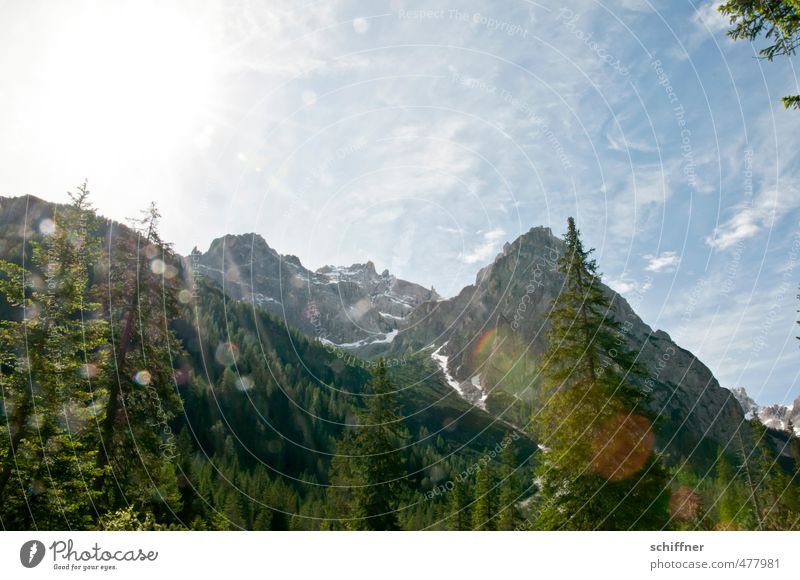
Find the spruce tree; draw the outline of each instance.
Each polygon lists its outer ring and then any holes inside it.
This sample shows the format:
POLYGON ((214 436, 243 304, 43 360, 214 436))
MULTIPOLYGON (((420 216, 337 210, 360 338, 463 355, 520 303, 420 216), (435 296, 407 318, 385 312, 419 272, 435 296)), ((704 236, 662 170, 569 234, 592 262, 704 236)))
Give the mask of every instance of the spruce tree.
POLYGON ((633 377, 641 373, 622 327, 616 319, 612 296, 603 289, 595 261, 584 247, 573 218, 569 218, 563 253, 557 264, 564 281, 549 315, 548 347, 542 358, 543 392, 539 399, 541 406, 532 416, 536 433, 547 451, 540 454, 536 477, 539 484, 539 527, 543 529, 605 529, 652 528, 666 522, 667 512, 666 472, 652 448, 653 437, 648 414, 642 406, 646 393, 634 385, 633 377))
POLYGON ((718 506, 718 528, 724 530, 739 530, 748 529, 754 526, 755 521, 750 505, 741 489, 741 483, 737 478, 730 461, 725 453, 721 450, 718 456, 716 465, 717 471, 716 483, 717 493, 716 501, 718 506))
POLYGON ((92 484, 101 472, 94 467, 94 430, 95 419, 105 392, 97 375, 103 363, 106 326, 102 319, 90 282, 99 254, 99 244, 92 234, 94 222, 85 182, 70 196, 71 204, 58 208, 41 241, 33 241, 31 266, 1 263, 0 291, 9 304, 21 311, 21 320, 4 321, 0 330, 1 361, 0 382, 5 417, 0 438, 0 514, 5 528, 28 528, 61 529, 67 527, 90 527, 97 514, 92 484))
MULTIPOLYGON (((758 501, 761 506, 761 525, 763 529, 772 530, 789 530, 800 514, 791 504, 793 493, 791 479, 778 462, 778 455, 770 443, 770 436, 767 428, 761 421, 756 411, 754 414, 751 423, 756 441, 755 455, 756 477, 755 491, 758 495, 758 501)), ((784 451, 792 442, 789 437, 778 452, 784 451)))
POLYGON ((471 500, 467 483, 457 477, 448 499, 448 528, 452 531, 467 531, 472 529, 471 500))
POLYGON ((335 503, 344 507, 347 529, 374 530, 399 530, 399 522, 396 511, 407 488, 404 452, 402 448, 407 435, 395 401, 394 391, 383 360, 379 359, 368 387, 366 410, 360 414, 360 423, 352 437, 346 434, 337 448, 337 457, 332 492, 340 497, 335 503))
POLYGON ((515 529, 520 519, 517 503, 519 501, 520 491, 516 474, 516 457, 511 445, 507 445, 501 452, 501 458, 502 466, 500 474, 501 478, 499 500, 499 508, 501 512, 499 516, 498 528, 502 530, 510 531, 515 529))
POLYGON ((487 461, 480 465, 476 475, 475 496, 475 500, 473 506, 473 530, 490 531, 496 529, 496 524, 495 517, 497 512, 496 489, 491 462, 487 461))
POLYGON ((144 511, 153 509, 167 517, 180 509, 174 461, 177 454, 177 441, 170 422, 182 405, 176 388, 174 363, 181 354, 181 347, 170 326, 177 313, 177 296, 179 289, 178 258, 161 238, 158 230, 160 215, 152 203, 140 219, 132 222, 133 236, 126 229, 115 235, 113 227, 109 233, 112 248, 108 261, 104 292, 107 298, 105 308, 111 327, 110 341, 113 346, 113 354, 105 370, 109 391, 101 423, 102 438, 98 447, 97 466, 109 472, 97 485, 107 506, 116 507, 133 502, 144 511))

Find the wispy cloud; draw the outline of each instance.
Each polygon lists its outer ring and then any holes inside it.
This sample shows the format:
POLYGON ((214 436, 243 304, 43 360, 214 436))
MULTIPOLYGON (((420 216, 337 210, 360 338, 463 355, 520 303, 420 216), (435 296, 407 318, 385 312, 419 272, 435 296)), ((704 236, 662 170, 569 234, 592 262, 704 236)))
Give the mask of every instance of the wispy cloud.
POLYGON ((658 273, 674 271, 680 263, 680 258, 675 251, 666 251, 657 256, 653 255, 647 255, 643 257, 649 262, 645 268, 648 271, 658 273))
POLYGON ((717 33, 727 29, 729 25, 729 19, 718 11, 718 9, 722 2, 718 0, 712 0, 699 6, 692 17, 693 23, 699 28, 704 30, 708 29, 712 33, 717 33))
POLYGON ((632 278, 626 274, 621 275, 623 276, 615 277, 610 277, 606 279, 607 285, 620 294, 625 295, 629 295, 633 294, 638 295, 645 293, 652 288, 652 281, 646 278, 640 281, 632 278))
POLYGON ((470 253, 460 256, 461 261, 467 264, 483 263, 489 259, 496 250, 498 242, 507 234, 502 228, 496 228, 488 231, 483 232, 482 241, 479 245, 474 248, 470 253))
POLYGON ((714 234, 705 238, 705 244, 719 250, 724 250, 732 247, 774 226, 775 222, 785 215, 790 210, 800 205, 800 190, 793 184, 785 184, 780 192, 774 189, 765 191, 756 198, 754 202, 736 207, 734 215, 721 225, 715 229, 714 234))

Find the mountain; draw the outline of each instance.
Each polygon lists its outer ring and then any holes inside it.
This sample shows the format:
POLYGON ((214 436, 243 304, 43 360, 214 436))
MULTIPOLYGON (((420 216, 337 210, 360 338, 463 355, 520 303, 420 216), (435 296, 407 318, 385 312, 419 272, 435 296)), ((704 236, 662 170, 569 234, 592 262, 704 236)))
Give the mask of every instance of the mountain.
POLYGON ((278 254, 259 234, 225 235, 214 240, 205 253, 194 251, 190 257, 193 267, 218 285, 232 298, 252 303, 283 318, 287 325, 321 341, 354 350, 364 349, 372 345, 390 343, 397 334, 398 327, 413 310, 423 302, 439 299, 435 291, 395 277, 385 270, 378 274, 372 261, 347 267, 325 266, 315 272, 305 268, 296 256, 278 254))
POLYGON ((746 414, 750 414, 756 410, 761 421, 768 427, 778 430, 786 430, 790 420, 793 423, 795 432, 798 432, 798 425, 800 425, 800 396, 795 400, 792 405, 788 406, 776 404, 765 406, 758 406, 755 400, 751 398, 744 387, 739 387, 731 389, 746 414))
MULTIPOLYGON (((345 348, 328 348, 337 341, 352 340, 367 328, 373 331, 360 345, 389 344, 403 320, 423 301, 439 299, 435 291, 394 277, 387 271, 378 274, 372 262, 344 267, 325 266, 315 273, 303 267, 298 257, 279 255, 257 233, 216 238, 206 253, 194 252, 186 258, 178 257, 173 267, 196 297, 193 313, 186 307, 185 315, 173 323, 191 362, 189 370, 207 384, 216 384, 230 365, 226 355, 221 357, 217 349, 235 345, 238 374, 248 376, 259 363, 272 371, 259 371, 260 383, 271 392, 266 418, 307 435, 313 431, 308 414, 296 413, 288 393, 268 386, 274 367, 295 369, 291 390, 303 397, 326 401, 330 387, 334 393, 360 390, 369 378, 370 362, 349 354, 344 358, 345 348), (269 417, 279 409, 292 409, 293 427, 279 416, 269 417), (319 324, 305 314, 317 307, 319 324), (249 353, 247 366, 238 361, 246 348, 249 353)), ((454 394, 425 358, 409 356, 392 364, 392 375, 415 386, 399 393, 400 404, 416 426, 449 433, 449 439, 479 450, 500 440, 511 427, 501 425, 454 394)), ((64 206, 32 196, 0 197, 0 259, 19 264, 30 261, 30 242, 37 240, 52 226, 55 214, 64 206)), ((100 217, 94 234, 103 239, 104 252, 120 239, 133 240, 136 234, 128 226, 100 217)), ((356 411, 361 401, 355 396, 344 397, 334 419, 340 420, 356 411)), ((10 317, 5 305, 0 303, 0 318, 10 317)), ((357 350, 357 342, 343 343, 349 351, 357 350)), ((340 428, 334 424, 328 431, 339 435, 340 428)), ((521 447, 534 447, 527 436, 521 447)), ((257 422, 265 417, 257 415, 246 420, 257 422)), ((98 269, 99 279, 108 273, 98 269)), ((313 441, 304 442, 313 449, 313 441)))
MULTIPOLYGON (((288 329, 296 329, 307 336, 365 356, 380 354, 400 360, 426 360, 439 385, 450 390, 453 396, 523 428, 537 403, 538 388, 536 366, 546 344, 547 313, 564 280, 554 267, 564 243, 547 228, 537 226, 504 247, 494 260, 478 272, 475 283, 464 288, 457 296, 443 301, 435 291, 397 278, 385 271, 379 274, 371 262, 344 267, 326 266, 314 272, 304 267, 297 257, 280 255, 258 234, 228 235, 213 241, 206 253, 193 252, 186 265, 234 300, 250 303, 277 316, 288 329)), ((664 331, 652 329, 641 320, 623 297, 606 288, 616 307, 615 316, 627 331, 624 340, 636 353, 648 376, 638 379, 642 388, 652 389, 651 408, 657 418, 659 442, 677 453, 693 453, 700 444, 712 446, 730 442, 745 422, 742 408, 730 391, 721 388, 709 369, 690 352, 677 345, 664 331)), ((32 197, 1 199, 4 253, 20 251, 23 237, 38 233, 55 206, 32 197)))
MULTIPOLYGON (((424 351, 439 364, 452 387, 468 400, 501 415, 514 406, 534 409, 538 392, 536 368, 546 345, 547 316, 552 302, 559 294, 564 278, 555 268, 564 246, 562 240, 554 236, 549 228, 536 227, 505 246, 492 263, 479 271, 475 282, 451 299, 427 302, 419 306, 403 323, 400 334, 388 350, 395 356, 424 351)), ((677 454, 703 453, 718 445, 726 446, 745 424, 743 411, 733 394, 720 386, 709 369, 692 353, 676 344, 665 331, 654 330, 642 321, 624 298, 609 288, 603 287, 615 306, 614 315, 625 331, 621 339, 632 350, 639 353, 638 361, 646 371, 644 376, 634 379, 642 389, 653 392, 649 405, 656 418, 657 438, 661 446, 677 454)), ((524 424, 529 416, 528 412, 520 414, 524 424)))
MULTIPOLYGON (((206 253, 194 251, 187 258, 160 252, 156 238, 145 241, 128 227, 100 218, 91 235, 99 237, 105 252, 86 275, 91 294, 103 302, 95 316, 114 320, 113 312, 139 312, 138 322, 158 319, 168 294, 176 306, 168 322, 176 344, 160 354, 182 408, 167 416, 160 405, 140 407, 140 415, 106 415, 139 427, 162 420, 161 443, 171 449, 162 471, 171 490, 168 502, 160 493, 147 493, 151 484, 134 459, 125 489, 143 492, 135 508, 155 515, 162 524, 220 529, 319 529, 345 514, 327 491, 341 469, 334 458, 351 435, 377 426, 361 423, 373 389, 366 387, 376 363, 365 356, 384 355, 398 410, 408 441, 401 449, 411 493, 399 516, 404 529, 444 529, 452 509, 450 491, 456 478, 467 481, 465 493, 472 494, 475 467, 509 448, 518 486, 510 495, 524 514, 536 512, 528 459, 540 457, 528 423, 542 403, 538 370, 545 349, 548 313, 565 280, 554 267, 565 246, 548 228, 535 227, 508 245, 455 297, 443 300, 435 291, 376 270, 372 262, 309 271, 296 256, 282 256, 256 234, 230 235, 214 240, 206 253), (129 264, 140 264, 135 284, 119 281, 129 264), (165 291, 167 272, 176 285, 165 291)), ((736 466, 747 449, 757 446, 745 414, 750 404, 744 392, 735 394, 720 387, 708 368, 664 333, 645 324, 625 299, 604 286, 622 330, 618 342, 637 352, 644 373, 630 380, 647 392, 657 446, 676 475, 686 468, 706 478, 719 460, 736 466)), ((60 206, 28 196, 0 199, 0 258, 30 267, 31 243, 57 230, 52 220, 60 206)), ((116 376, 135 400, 150 384, 155 355, 121 373, 105 367, 101 376, 116 376)), ((792 473, 795 448, 786 434, 770 429, 759 454, 775 448, 787 473, 792 473)), ((11 521, 3 514, 2 525, 30 529, 23 488, 11 521)), ((780 428, 800 407, 798 400, 792 407, 768 407, 769 427, 780 428)), ((0 300, 0 320, 19 320, 20 310, 0 300)), ((712 506, 718 486, 730 487, 725 478, 707 488, 703 501, 712 506)), ((143 331, 128 335, 128 344, 146 345, 149 336, 143 331)), ((753 493, 738 476, 736 494, 753 493)), ((31 283, 42 285, 44 271, 32 271, 31 283)), ((0 405, 0 428, 13 403, 0 405)), ((122 344, 122 318, 117 314, 117 336, 122 344)), ((107 342, 115 345, 113 326, 107 342)))

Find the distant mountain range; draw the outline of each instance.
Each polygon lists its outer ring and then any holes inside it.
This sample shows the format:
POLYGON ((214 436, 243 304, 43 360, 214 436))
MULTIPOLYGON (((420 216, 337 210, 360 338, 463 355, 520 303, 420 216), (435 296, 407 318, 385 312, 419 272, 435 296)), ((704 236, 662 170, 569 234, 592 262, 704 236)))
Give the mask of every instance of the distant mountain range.
POLYGON ((214 240, 206 253, 193 252, 190 261, 201 273, 221 286, 232 298, 250 302, 283 318, 287 324, 320 341, 351 349, 358 349, 375 344, 387 344, 396 336, 397 330, 409 314, 422 303, 440 298, 435 291, 395 277, 385 270, 378 275, 372 261, 347 267, 325 266, 315 272, 305 268, 296 256, 278 254, 259 234, 225 235, 214 240))
POLYGON ((794 431, 800 433, 800 397, 796 398, 790 406, 776 404, 765 406, 759 406, 754 399, 750 397, 745 388, 741 387, 731 389, 746 414, 751 414, 756 410, 761 421, 768 427, 778 430, 787 430, 789 422, 793 423, 794 431))
MULTIPOLYGON (((214 240, 206 252, 195 249, 184 261, 184 268, 220 288, 229 298, 268 312, 282 320, 288 331, 298 331, 320 343, 362 357, 384 356, 414 360, 425 376, 438 375, 439 385, 479 413, 485 412, 513 429, 524 429, 539 400, 538 359, 545 350, 548 311, 564 280, 555 267, 564 243, 547 228, 537 226, 504 247, 494 260, 478 271, 475 282, 446 300, 432 289, 398 278, 385 270, 378 274, 372 261, 348 266, 325 266, 315 271, 305 268, 297 256, 279 254, 258 234, 228 235, 214 240)), ((604 287, 615 308, 614 315, 624 330, 620 340, 637 353, 644 374, 631 380, 652 394, 649 403, 659 446, 675 456, 690 455, 710 457, 718 446, 727 447, 738 435, 750 433, 745 414, 752 409, 747 397, 722 388, 709 369, 690 352, 677 345, 666 332, 648 327, 623 297, 604 287)), ((36 217, 52 212, 53 204, 30 198, 0 198, 3 256, 21 249, 24 223, 36 235, 36 217)), ((769 427, 782 430, 789 419, 797 419, 800 403, 790 407, 762 407, 759 412, 769 427)))
MULTIPOLYGON (((546 346, 547 313, 564 280, 554 267, 564 243, 547 228, 537 226, 504 247, 494 260, 479 271, 474 282, 453 298, 443 299, 433 290, 392 276, 387 270, 378 275, 371 261, 346 267, 326 266, 314 272, 305 268, 297 257, 279 255, 259 234, 230 235, 214 240, 206 253, 195 252, 191 258, 201 273, 220 285, 229 296, 271 311, 284 319, 287 325, 321 341, 363 356, 384 355, 394 357, 423 355, 435 363, 447 384, 470 404, 524 427, 538 395, 536 362, 546 346), (515 413, 514 406, 525 410, 515 413)), ((652 393, 650 405, 655 416, 659 444, 677 454, 727 444, 741 431, 749 430, 742 407, 732 392, 721 387, 709 369, 690 352, 677 345, 667 333, 646 326, 623 297, 605 287, 616 308, 615 316, 625 330, 624 340, 638 355, 646 376, 633 379, 652 393)))

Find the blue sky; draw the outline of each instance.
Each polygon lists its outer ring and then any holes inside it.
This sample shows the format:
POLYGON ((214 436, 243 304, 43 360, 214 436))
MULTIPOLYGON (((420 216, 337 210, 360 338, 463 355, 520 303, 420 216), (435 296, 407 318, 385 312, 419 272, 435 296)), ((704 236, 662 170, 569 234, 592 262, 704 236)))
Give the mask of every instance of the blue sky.
POLYGON ((367 261, 453 296, 509 241, 538 224, 562 233, 567 215, 575 216, 609 284, 628 298, 643 318, 700 356, 726 387, 744 386, 761 403, 789 403, 798 395, 797 284, 800 279, 800 161, 798 155, 800 113, 784 111, 778 97, 800 90, 792 61, 763 62, 755 58, 757 47, 725 38, 726 23, 710 2, 628 0, 567 2, 558 7, 528 1, 481 2, 329 1, 319 2, 98 2, 0 3, 0 127, 0 194, 65 199, 64 191, 88 176, 99 211, 116 218, 133 215, 153 198, 164 212, 163 233, 184 253, 224 233, 257 231, 279 252, 295 254, 309 267, 367 261))

